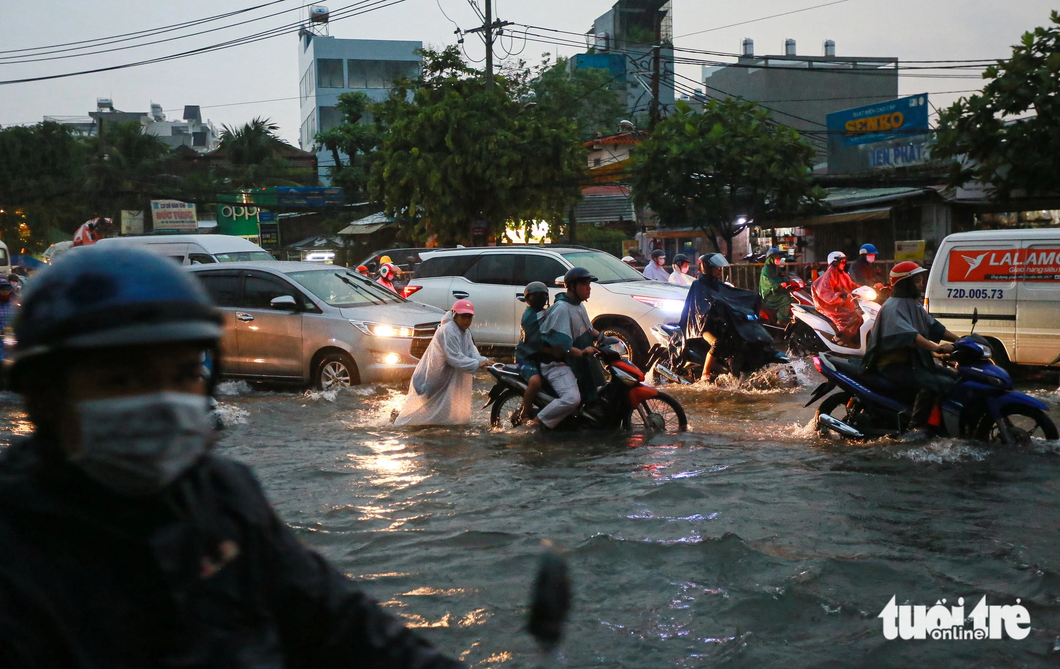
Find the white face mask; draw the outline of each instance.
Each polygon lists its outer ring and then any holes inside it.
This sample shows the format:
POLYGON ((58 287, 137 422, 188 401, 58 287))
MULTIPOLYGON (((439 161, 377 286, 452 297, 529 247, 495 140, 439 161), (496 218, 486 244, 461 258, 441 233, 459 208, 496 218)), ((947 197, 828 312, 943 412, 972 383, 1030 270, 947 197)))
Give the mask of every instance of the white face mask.
POLYGON ((868 263, 873 263, 877 257, 873 254, 866 254, 866 256, 865 257, 868 263))
POLYGON ((148 495, 162 490, 196 462, 206 450, 215 428, 206 396, 180 392, 163 392, 152 394, 81 402, 76 405, 80 416, 81 449, 69 459, 95 481, 121 494, 129 496, 148 495))

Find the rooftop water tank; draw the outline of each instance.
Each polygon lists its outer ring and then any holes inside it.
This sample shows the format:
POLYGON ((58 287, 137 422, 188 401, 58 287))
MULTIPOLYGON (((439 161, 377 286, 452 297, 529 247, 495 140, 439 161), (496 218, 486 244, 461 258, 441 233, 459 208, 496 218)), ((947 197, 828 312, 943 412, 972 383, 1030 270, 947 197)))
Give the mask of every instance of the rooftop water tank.
POLYGON ((825 57, 836 57, 836 48, 835 41, 831 40, 826 40, 824 44, 824 53, 825 57))
POLYGON ((754 56, 754 42, 752 38, 744 38, 742 42, 742 56, 754 56))
POLYGON ((108 98, 97 98, 97 110, 103 111, 104 110, 108 110, 113 111, 113 103, 112 99, 108 98))
POLYGON ((309 8, 309 13, 310 21, 316 23, 327 23, 329 20, 329 10, 326 6, 318 5, 314 5, 309 8))
POLYGON ((152 118, 156 121, 165 121, 165 116, 161 104, 157 103, 151 103, 151 114, 152 118))
POLYGON ((787 38, 785 42, 785 56, 796 56, 796 39, 787 38))

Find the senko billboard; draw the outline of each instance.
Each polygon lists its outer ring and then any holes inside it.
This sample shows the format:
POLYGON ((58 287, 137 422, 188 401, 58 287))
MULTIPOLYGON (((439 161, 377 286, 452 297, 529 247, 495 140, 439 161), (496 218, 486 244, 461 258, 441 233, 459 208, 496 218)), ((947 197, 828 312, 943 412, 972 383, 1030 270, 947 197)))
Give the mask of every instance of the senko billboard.
POLYGON ((927 163, 930 157, 930 129, 928 121, 928 95, 922 94, 837 112, 827 115, 829 174, 853 173, 879 169, 905 167, 927 163))

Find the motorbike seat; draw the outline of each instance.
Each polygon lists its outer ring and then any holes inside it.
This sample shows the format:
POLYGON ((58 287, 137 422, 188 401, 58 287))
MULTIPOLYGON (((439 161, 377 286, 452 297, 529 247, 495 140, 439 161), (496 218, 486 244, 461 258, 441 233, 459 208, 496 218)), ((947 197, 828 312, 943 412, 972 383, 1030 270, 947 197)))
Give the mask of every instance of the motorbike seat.
POLYGON ((827 356, 837 371, 850 378, 860 383, 872 391, 888 397, 898 399, 902 394, 903 390, 877 372, 863 372, 861 368, 861 359, 850 359, 827 356))

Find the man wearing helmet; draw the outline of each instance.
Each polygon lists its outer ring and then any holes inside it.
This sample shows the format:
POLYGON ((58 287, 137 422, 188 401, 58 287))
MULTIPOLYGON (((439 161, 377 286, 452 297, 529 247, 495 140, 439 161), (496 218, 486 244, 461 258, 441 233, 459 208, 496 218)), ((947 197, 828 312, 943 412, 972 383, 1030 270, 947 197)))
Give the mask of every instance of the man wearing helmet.
POLYGON ((771 248, 767 254, 761 275, 759 291, 765 308, 775 311, 777 316, 777 321, 780 325, 785 326, 790 323, 792 318, 791 301, 791 294, 788 289, 788 278, 783 269, 785 256, 779 248, 771 248))
POLYGON ((521 319, 521 336, 515 352, 516 361, 520 375, 527 383, 519 420, 525 420, 529 415, 535 399, 542 385, 541 364, 541 355, 544 344, 541 334, 541 322, 545 316, 550 295, 547 287, 543 282, 535 281, 528 284, 524 290, 524 300, 527 306, 521 319))
POLYGON ((687 257, 682 254, 676 254, 672 262, 673 271, 669 277, 668 282, 672 284, 684 287, 690 287, 695 279, 688 274, 690 267, 690 263, 687 257))
POLYGON ((876 247, 871 244, 866 244, 860 247, 859 256, 850 266, 848 272, 853 281, 862 286, 867 286, 878 290, 883 287, 882 278, 880 273, 874 265, 874 262, 878 254, 876 247))
POLYGON ((549 309, 540 327, 542 339, 545 346, 542 351, 542 373, 555 392, 556 398, 537 413, 536 420, 550 428, 555 428, 562 420, 576 411, 583 399, 590 400, 594 388, 589 357, 599 352, 593 345, 600 333, 594 330, 583 302, 589 299, 591 292, 591 283, 597 279, 587 269, 576 267, 568 271, 564 278, 565 292, 557 295, 554 305, 549 309))
POLYGON ((647 279, 665 282, 669 280, 670 275, 665 269, 666 256, 665 251, 658 249, 651 252, 651 260, 645 268, 643 274, 647 279))
POLYGON ((863 319, 856 305, 856 299, 851 293, 859 287, 845 271, 847 259, 844 253, 837 251, 828 254, 828 269, 812 283, 812 290, 815 308, 830 319, 836 326, 838 344, 857 347, 858 335, 863 319))
POLYGON ((926 427, 935 402, 955 380, 952 373, 944 367, 937 365, 932 354, 953 352, 953 344, 940 344, 939 341, 954 342, 959 338, 923 309, 923 292, 926 270, 914 262, 906 261, 895 265, 890 274, 892 296, 882 307, 869 337, 868 348, 863 364, 867 371, 876 371, 909 394, 916 394, 910 425, 914 429, 926 427))
POLYGON ((217 366, 207 376, 204 355, 216 361, 222 321, 200 285, 170 261, 138 249, 91 247, 44 269, 28 291, 15 329, 18 339, 11 379, 35 428, 30 438, 13 444, 0 455, 0 639, 4 667, 253 667, 365 665, 413 667, 456 667, 357 590, 351 581, 301 544, 287 525, 277 517, 248 467, 212 453, 216 428, 207 405, 217 366))

